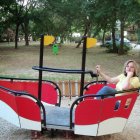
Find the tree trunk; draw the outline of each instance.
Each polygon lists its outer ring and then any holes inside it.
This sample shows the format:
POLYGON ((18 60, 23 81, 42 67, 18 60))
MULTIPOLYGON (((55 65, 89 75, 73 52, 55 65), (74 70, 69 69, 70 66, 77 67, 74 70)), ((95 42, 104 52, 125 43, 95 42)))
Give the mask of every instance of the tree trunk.
POLYGON ((104 46, 105 38, 106 28, 103 32, 102 41, 102 46, 104 46))
POLYGON ((121 20, 121 26, 120 24, 121 28, 121 39, 120 46, 118 52, 119 56, 120 55, 124 54, 124 48, 123 50, 124 40, 124 22, 125 21, 121 20))
POLYGON ((118 53, 118 49, 116 45, 116 41, 115 32, 115 24, 113 24, 112 27, 112 39, 113 43, 112 41, 113 45, 112 43, 113 47, 112 45, 113 49, 113 51, 112 49, 113 53, 118 53))
POLYGON ((22 29, 25 35, 25 46, 29 46, 29 38, 28 40, 29 34, 29 28, 28 30, 29 21, 27 19, 24 24, 20 25, 22 26, 22 29))
MULTIPOLYGON (((85 36, 86 36, 89 30, 90 24, 89 22, 86 26, 85 31, 83 36, 85 36)), ((83 38, 84 37, 82 37, 77 46, 75 47, 78 48, 79 48, 82 42, 83 38)))
POLYGON ((60 43, 61 44, 65 43, 64 42, 64 35, 63 34, 59 37, 61 38, 60 43))
POLYGON ((19 24, 16 24, 16 28, 15 41, 15 49, 19 48, 18 47, 18 34, 19 28, 19 24))
POLYGON ((24 25, 25 25, 25 46, 29 46, 29 38, 28 40, 29 34, 29 28, 28 30, 29 21, 26 21, 24 25))
POLYGON ((137 25, 138 27, 137 32, 138 42, 136 43, 140 44, 140 21, 138 21, 137 25))

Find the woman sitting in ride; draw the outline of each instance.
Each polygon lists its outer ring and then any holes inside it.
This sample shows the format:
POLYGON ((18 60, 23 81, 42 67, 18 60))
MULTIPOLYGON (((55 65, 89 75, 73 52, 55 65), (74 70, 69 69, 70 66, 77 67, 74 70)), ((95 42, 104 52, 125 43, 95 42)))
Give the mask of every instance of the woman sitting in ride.
MULTIPOLYGON (((113 83, 116 84, 116 88, 115 89, 111 87, 107 86, 105 86, 100 90, 98 91, 96 95, 103 95, 114 94, 118 91, 128 90, 131 89, 136 88, 140 88, 140 83, 137 73, 138 75, 138 64, 133 60, 127 60, 129 61, 125 62, 124 67, 124 73, 121 74, 115 77, 112 77, 112 78, 107 75, 103 72, 102 73, 101 66, 99 65, 97 65, 96 68, 97 73, 109 83, 113 83)), ((102 97, 97 97, 98 99, 102 97)))

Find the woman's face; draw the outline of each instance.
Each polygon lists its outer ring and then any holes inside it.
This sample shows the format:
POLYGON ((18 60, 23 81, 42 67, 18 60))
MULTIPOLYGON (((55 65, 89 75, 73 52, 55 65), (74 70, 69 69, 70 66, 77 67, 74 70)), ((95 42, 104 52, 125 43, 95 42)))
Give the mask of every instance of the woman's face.
POLYGON ((126 73, 131 72, 135 73, 133 72, 135 72, 135 67, 133 62, 131 62, 127 64, 126 69, 126 73))

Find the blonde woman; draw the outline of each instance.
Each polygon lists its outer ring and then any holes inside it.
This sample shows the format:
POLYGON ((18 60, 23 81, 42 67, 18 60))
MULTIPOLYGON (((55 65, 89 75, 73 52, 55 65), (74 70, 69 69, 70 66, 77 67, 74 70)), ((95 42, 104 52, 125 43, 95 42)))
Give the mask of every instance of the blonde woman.
POLYGON ((140 86, 140 82, 138 76, 138 70, 139 68, 137 63, 133 60, 127 60, 129 61, 125 62, 124 66, 123 73, 115 77, 111 77, 107 75, 101 70, 101 66, 99 65, 96 66, 96 70, 99 75, 100 76, 109 83, 113 83, 116 84, 116 89, 110 88, 112 87, 105 86, 100 90, 97 92, 97 95, 104 95, 116 93, 118 91, 127 90, 135 88, 139 88, 140 86))

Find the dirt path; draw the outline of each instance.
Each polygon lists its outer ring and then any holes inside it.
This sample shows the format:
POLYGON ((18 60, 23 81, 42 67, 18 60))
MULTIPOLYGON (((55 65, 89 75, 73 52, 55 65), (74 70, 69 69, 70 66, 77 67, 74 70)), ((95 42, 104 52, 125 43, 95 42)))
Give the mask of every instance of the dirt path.
MULTIPOLYGON (((140 108, 139 110, 140 102, 140 96, 139 96, 133 109, 127 124, 126 127, 122 133, 115 134, 103 136, 96 137, 80 136, 76 135, 71 138, 67 138, 69 139, 82 140, 138 140, 140 137, 140 108)), ((32 140, 31 131, 22 129, 20 129, 16 127, 15 126, 8 123, 4 120, 0 118, 0 140, 32 140)), ((50 133, 48 132, 47 132, 37 140, 62 140, 66 139, 64 136, 64 132, 60 131, 62 132, 58 132, 56 136, 53 138, 50 137, 50 133)), ((69 100, 63 99, 63 104, 61 105, 72 103, 69 100)))

